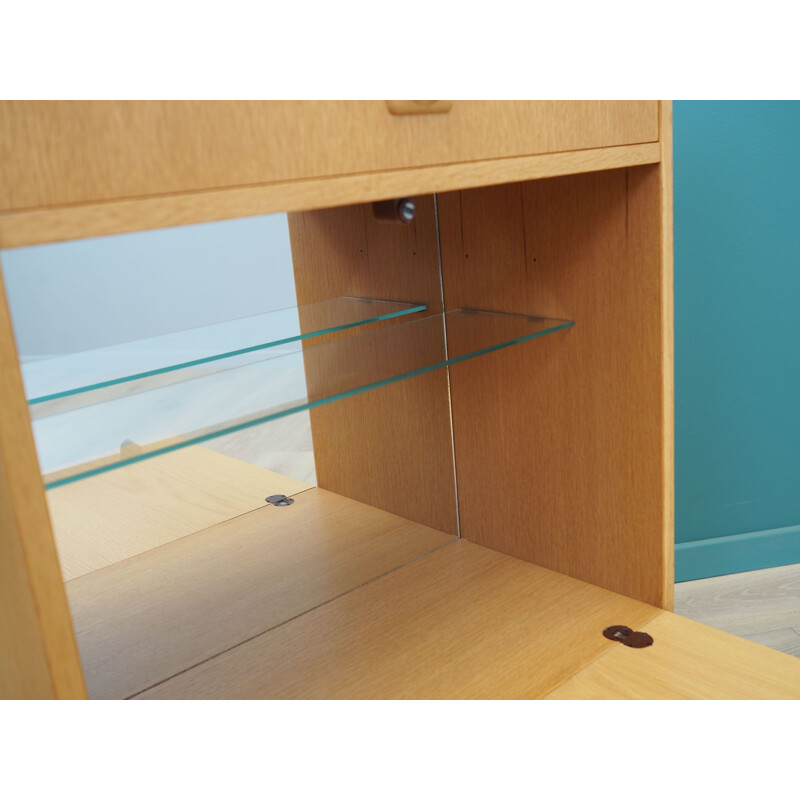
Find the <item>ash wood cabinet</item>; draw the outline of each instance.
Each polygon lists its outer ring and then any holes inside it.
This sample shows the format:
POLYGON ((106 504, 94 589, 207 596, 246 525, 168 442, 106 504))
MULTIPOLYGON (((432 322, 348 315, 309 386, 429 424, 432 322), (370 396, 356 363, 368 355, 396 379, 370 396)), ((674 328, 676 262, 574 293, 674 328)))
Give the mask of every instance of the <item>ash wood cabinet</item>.
POLYGON ((655 142, 659 139, 657 102, 458 101, 444 113, 389 114, 385 103, 365 101, 249 102, 170 101, 106 102, 23 102, 4 102, 0 108, 0 128, 3 132, 0 156, 0 212, 234 187, 538 154, 655 142))
POLYGON ((62 413, 87 432, 100 405, 117 402, 123 418, 140 389, 152 389, 167 402, 186 362, 39 397, 24 392, 5 296, 0 304, 0 695, 6 697, 185 698, 405 698, 800 697, 800 666, 790 658, 673 615, 672 224, 671 106, 654 102, 467 102, 439 114, 394 115, 385 103, 0 103, 0 249, 280 211, 287 212, 300 328, 292 337, 207 355, 192 400, 203 424, 170 428, 166 439, 115 442, 120 449, 53 469, 37 456, 32 430, 62 413), (243 435, 300 410, 310 412, 317 480, 316 486, 241 461, 206 446, 221 435, 243 435), (305 387, 303 399, 266 406, 260 392, 275 383, 276 352, 305 387), (417 211, 411 224, 383 224, 372 203, 412 195, 417 211), (231 391, 224 419, 202 397, 226 385, 228 366, 249 380, 250 391, 231 391), (639 650, 602 636, 612 624, 648 631, 655 642, 639 650))

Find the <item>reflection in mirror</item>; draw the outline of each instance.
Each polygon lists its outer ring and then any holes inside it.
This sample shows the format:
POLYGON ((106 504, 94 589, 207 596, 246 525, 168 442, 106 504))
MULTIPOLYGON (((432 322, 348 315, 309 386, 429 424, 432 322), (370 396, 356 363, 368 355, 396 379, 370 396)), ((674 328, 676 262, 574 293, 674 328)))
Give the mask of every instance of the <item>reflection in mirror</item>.
MULTIPOLYGON (((240 413, 316 395, 321 385, 348 390, 387 372, 401 355, 390 347, 370 354, 371 342, 391 342, 384 335, 349 346, 349 339, 443 313, 434 199, 418 198, 416 219, 407 225, 379 225, 369 205, 298 214, 260 217, 3 251, 3 269, 41 469, 62 478, 46 494, 90 697, 131 697, 450 542, 457 531, 446 368, 378 388, 364 396, 337 396, 337 402, 233 431, 222 424, 203 442, 188 441, 187 434, 240 413), (288 502, 275 504, 265 499, 283 495, 288 502), (150 458, 154 444, 166 451, 150 458)), ((442 360, 444 325, 430 319, 426 344, 442 360)))

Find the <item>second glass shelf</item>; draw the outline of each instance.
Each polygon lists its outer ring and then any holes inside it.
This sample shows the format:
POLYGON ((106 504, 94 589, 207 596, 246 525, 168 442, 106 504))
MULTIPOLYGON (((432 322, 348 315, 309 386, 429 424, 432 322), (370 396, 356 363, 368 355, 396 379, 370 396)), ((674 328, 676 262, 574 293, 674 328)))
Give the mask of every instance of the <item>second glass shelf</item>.
POLYGON ((294 352, 250 351, 206 362, 189 379, 165 383, 163 374, 136 377, 110 389, 107 385, 83 391, 81 397, 45 399, 35 406, 33 428, 46 486, 51 488, 177 449, 273 420, 571 327, 571 321, 462 309, 373 330, 324 344, 294 342, 294 352))
POLYGON ((280 347, 302 340, 427 310, 425 305, 355 297, 338 297, 315 303, 275 310, 257 315, 98 349, 24 363, 22 370, 29 404, 33 405, 130 382, 181 371, 234 357, 280 347))

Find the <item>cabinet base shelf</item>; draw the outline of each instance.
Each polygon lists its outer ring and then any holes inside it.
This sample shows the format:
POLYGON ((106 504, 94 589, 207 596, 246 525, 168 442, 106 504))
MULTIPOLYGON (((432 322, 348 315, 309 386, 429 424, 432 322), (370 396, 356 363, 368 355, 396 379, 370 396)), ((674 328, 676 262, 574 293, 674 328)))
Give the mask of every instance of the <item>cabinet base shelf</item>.
MULTIPOLYGON (((349 698, 558 699, 643 698, 800 698, 800 661, 632 599, 452 536, 330 492, 298 485, 291 507, 263 506, 70 581, 66 585, 90 696, 95 698, 194 699, 349 698), (601 635, 606 627, 623 624, 654 636, 653 646, 640 650, 623 647, 601 635)), ((203 457, 203 448, 188 448, 185 453, 203 457)))
POLYGON ((141 694, 141 698, 448 699, 705 699, 709 698, 752 699, 800 698, 800 661, 656 608, 464 541, 458 541, 141 694), (652 633, 655 643, 641 650, 623 647, 602 637, 605 624, 622 623, 652 633))

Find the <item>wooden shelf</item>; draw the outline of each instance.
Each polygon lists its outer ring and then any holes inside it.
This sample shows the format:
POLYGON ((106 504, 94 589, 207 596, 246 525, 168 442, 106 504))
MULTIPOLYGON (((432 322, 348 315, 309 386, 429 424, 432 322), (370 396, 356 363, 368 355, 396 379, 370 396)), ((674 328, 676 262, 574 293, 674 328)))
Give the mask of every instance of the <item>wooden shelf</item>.
POLYGON ((89 693, 92 698, 576 698, 776 698, 800 696, 800 661, 612 592, 462 540, 392 514, 197 446, 49 492, 65 572, 82 574, 66 584, 89 693), (603 638, 602 629, 615 623, 646 630, 656 639, 652 648, 636 651, 603 638), (294 504, 285 508, 263 505, 264 493, 272 491, 294 495, 294 504))
POLYGON ((487 698, 595 697, 616 698, 717 697, 740 698, 800 697, 800 661, 594 586, 460 540, 140 694, 141 698, 360 698, 487 698), (656 640, 651 648, 635 650, 603 638, 601 630, 615 623, 649 631, 656 640))
POLYGON ((417 523, 200 447, 191 447, 48 492, 65 575, 80 575, 66 584, 89 693, 92 698, 554 698, 763 698, 800 696, 800 661, 609 591, 453 537, 417 523), (602 638, 602 629, 616 623, 647 630, 656 640, 647 650, 634 650, 602 638), (286 508, 263 506, 265 493, 293 494, 296 503, 286 508))
POLYGON ((800 699, 800 659, 787 655, 669 612, 662 612, 647 624, 647 630, 654 638, 654 645, 646 649, 634 650, 620 645, 612 648, 601 657, 548 695, 549 699, 800 699))
POLYGON ((464 541, 459 541, 145 692, 143 698, 527 698, 540 697, 611 647, 620 647, 600 634, 610 624, 644 626, 659 612, 653 607, 464 541))
POLYGON ((324 490, 310 489, 295 495, 295 503, 287 507, 263 506, 253 511, 69 582, 67 592, 89 693, 92 698, 124 698, 141 691, 361 585, 424 554, 453 541, 453 537, 324 490))

